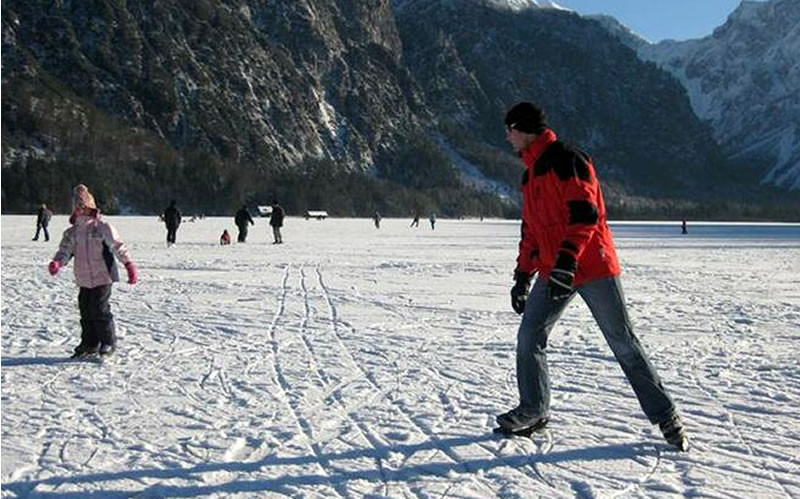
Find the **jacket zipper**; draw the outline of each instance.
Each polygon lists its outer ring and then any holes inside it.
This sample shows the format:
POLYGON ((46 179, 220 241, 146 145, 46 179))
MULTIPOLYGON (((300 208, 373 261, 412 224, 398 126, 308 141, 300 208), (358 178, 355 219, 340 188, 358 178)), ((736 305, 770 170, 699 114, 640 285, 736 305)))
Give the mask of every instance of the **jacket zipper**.
POLYGON ((89 242, 90 238, 89 231, 89 223, 87 223, 87 228, 85 238, 85 253, 87 256, 87 262, 89 269, 89 276, 90 284, 94 285, 94 275, 92 265, 92 259, 90 253, 89 242))

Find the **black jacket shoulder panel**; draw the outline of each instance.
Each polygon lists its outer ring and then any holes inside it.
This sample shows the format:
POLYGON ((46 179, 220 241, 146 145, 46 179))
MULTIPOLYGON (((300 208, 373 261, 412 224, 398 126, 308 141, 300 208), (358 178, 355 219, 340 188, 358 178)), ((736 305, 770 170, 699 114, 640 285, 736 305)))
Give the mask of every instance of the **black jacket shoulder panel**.
POLYGON ((549 172, 560 159, 563 155, 564 144, 560 141, 555 141, 543 152, 534 165, 534 176, 542 176, 549 172))
POLYGON ((590 178, 589 164, 591 160, 588 154, 581 150, 558 140, 549 146, 541 156, 534 166, 534 172, 536 176, 543 175, 552 170, 554 171, 560 180, 565 181, 576 177, 587 182, 590 178))

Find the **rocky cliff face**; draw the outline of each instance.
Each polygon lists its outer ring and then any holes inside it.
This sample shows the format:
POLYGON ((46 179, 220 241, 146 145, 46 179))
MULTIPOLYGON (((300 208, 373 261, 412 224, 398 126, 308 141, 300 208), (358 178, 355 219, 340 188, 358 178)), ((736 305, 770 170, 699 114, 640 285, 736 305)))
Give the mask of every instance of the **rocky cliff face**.
POLYGON ((258 0, 222 2, 190 0, 183 2, 127 1, 51 2, 26 0, 3 2, 3 84, 52 79, 80 99, 130 126, 151 131, 177 149, 203 149, 228 160, 271 165, 290 165, 307 156, 338 158, 345 167, 364 169, 373 167, 374 157, 403 129, 415 126, 415 110, 420 100, 400 58, 400 43, 390 7, 387 1, 377 0, 275 2, 258 0))
POLYGON ((772 0, 767 2, 744 1, 731 15, 725 24, 703 39, 680 42, 666 41, 653 45, 644 43, 637 48, 642 58, 653 61, 676 76, 687 89, 694 110, 700 118, 711 124, 716 139, 722 144, 730 158, 758 166, 763 182, 800 190, 800 43, 800 3, 796 0, 772 0))
POLYGON ((473 135, 497 147, 503 147, 502 119, 508 107, 521 100, 532 100, 544 106, 555 129, 591 152, 599 164, 613 179, 631 186, 637 191, 652 193, 690 189, 706 182, 721 159, 708 129, 694 116, 684 91, 675 80, 652 65, 639 60, 634 51, 623 45, 598 24, 557 8, 496 9, 491 3, 421 0, 405 0, 397 14, 406 60, 423 89, 429 106, 440 120, 452 123, 463 133, 473 135))
MULTIPOLYGON (((255 186, 274 182, 268 172, 296 172, 301 179, 310 161, 327 162, 314 171, 363 173, 364 185, 379 185, 382 195, 349 187, 351 195, 378 200, 396 192, 400 206, 419 198, 412 192, 444 186, 454 189, 451 167, 470 185, 514 201, 520 168, 504 140, 503 115, 518 100, 534 100, 546 107, 558 132, 593 153, 604 178, 620 188, 614 192, 650 196, 701 196, 718 183, 722 157, 706 126, 694 116, 683 88, 665 72, 642 60, 598 24, 558 8, 553 2, 521 2, 513 9, 498 7, 498 0, 402 0, 393 5, 387 0, 281 0, 85 1, 10 0, 3 2, 3 209, 20 209, 21 203, 50 198, 88 176, 132 211, 150 211, 180 188, 195 206, 213 210, 220 198, 235 203, 261 193, 255 186), (390 180, 388 185, 374 183, 375 174, 390 180)), ((295 194, 314 187, 294 178, 295 194)), ((437 194, 427 200, 435 207, 437 194)))

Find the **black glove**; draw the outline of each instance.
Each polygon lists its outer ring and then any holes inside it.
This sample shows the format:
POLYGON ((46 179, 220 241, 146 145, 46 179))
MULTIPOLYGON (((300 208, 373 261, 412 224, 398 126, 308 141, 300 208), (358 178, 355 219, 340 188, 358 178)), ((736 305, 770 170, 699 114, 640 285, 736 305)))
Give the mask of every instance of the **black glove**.
POLYGON ((525 305, 528 295, 530 281, 531 277, 529 273, 516 269, 514 272, 515 283, 511 290, 511 302, 512 308, 516 313, 521 314, 524 312, 525 305))
POLYGON ((551 299, 555 301, 561 301, 570 297, 573 292, 573 283, 577 266, 575 258, 568 253, 560 252, 551 273, 548 285, 548 293, 551 299))

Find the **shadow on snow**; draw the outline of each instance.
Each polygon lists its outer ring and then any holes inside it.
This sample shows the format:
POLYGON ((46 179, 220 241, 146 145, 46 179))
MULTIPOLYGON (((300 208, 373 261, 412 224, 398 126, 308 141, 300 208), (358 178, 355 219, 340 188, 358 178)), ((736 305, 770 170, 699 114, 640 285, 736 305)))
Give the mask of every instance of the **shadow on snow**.
POLYGON ((66 363, 72 363, 79 362, 83 359, 76 359, 69 357, 69 354, 61 357, 30 357, 4 358, 0 359, 0 365, 4 368, 20 366, 47 365, 56 365, 66 363))
POLYGON ((44 485, 58 486, 64 484, 91 484, 97 486, 106 481, 125 480, 141 481, 147 478, 161 480, 174 479, 203 480, 195 474, 217 472, 246 473, 255 472, 273 466, 298 466, 316 464, 324 468, 326 473, 308 474, 286 474, 278 477, 249 480, 235 479, 229 482, 211 485, 191 485, 183 486, 155 483, 140 491, 103 489, 94 491, 62 492, 35 491, 37 496, 67 498, 104 497, 128 497, 133 493, 140 494, 144 493, 170 497, 188 497, 219 493, 226 494, 267 491, 293 495, 297 493, 292 487, 321 485, 337 486, 351 481, 390 482, 405 482, 418 477, 436 475, 450 480, 453 472, 475 473, 501 467, 522 467, 529 464, 540 463, 547 464, 603 460, 625 460, 652 454, 655 446, 638 443, 598 446, 541 454, 525 454, 452 462, 425 463, 396 469, 368 469, 337 470, 334 465, 337 460, 367 458, 387 458, 392 453, 402 453, 408 456, 423 450, 441 450, 489 441, 497 441, 500 437, 492 435, 455 437, 419 443, 363 449, 312 456, 287 457, 269 456, 253 463, 207 463, 188 468, 146 469, 116 472, 107 472, 6 483, 3 488, 22 497, 32 493, 37 486, 44 485))

